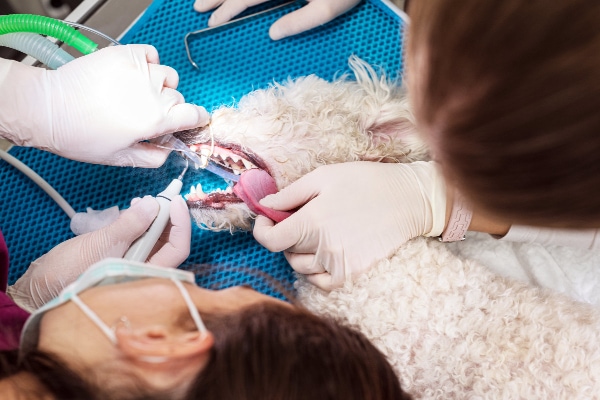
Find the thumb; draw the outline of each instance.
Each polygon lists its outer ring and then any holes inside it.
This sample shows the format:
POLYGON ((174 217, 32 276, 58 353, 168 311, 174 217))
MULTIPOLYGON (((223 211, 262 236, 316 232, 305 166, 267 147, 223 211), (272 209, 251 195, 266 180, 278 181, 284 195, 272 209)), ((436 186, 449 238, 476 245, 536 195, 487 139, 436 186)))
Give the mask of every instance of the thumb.
POLYGON ((169 155, 171 150, 169 149, 160 148, 150 143, 137 143, 127 148, 116 153, 115 153, 113 157, 105 162, 107 165, 149 168, 157 168, 164 164, 169 155))
POLYGON ((321 192, 318 176, 319 167, 317 169, 304 176, 281 190, 277 193, 266 196, 258 202, 262 205, 262 206, 281 211, 293 210, 302 206, 317 196, 321 192))
POLYGON ((142 235, 149 227, 158 214, 159 209, 159 205, 155 198, 151 196, 146 196, 134 204, 128 209, 122 212, 117 220, 102 230, 106 236, 108 241, 114 244, 123 242, 129 245, 136 239, 142 235))

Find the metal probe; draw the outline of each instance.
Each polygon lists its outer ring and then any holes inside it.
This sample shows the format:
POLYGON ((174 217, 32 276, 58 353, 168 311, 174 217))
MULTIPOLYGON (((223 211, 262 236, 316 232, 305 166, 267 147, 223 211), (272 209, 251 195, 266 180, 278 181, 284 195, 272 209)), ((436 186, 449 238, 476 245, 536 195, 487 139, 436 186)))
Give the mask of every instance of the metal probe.
POLYGON ((173 179, 166 189, 155 197, 159 204, 159 212, 155 219, 149 228, 144 234, 134 241, 124 257, 124 259, 141 262, 146 262, 149 255, 164 231, 167 224, 170 218, 170 210, 171 200, 176 196, 180 194, 183 184, 182 180, 188 168, 189 164, 186 158, 186 167, 177 179, 173 179))

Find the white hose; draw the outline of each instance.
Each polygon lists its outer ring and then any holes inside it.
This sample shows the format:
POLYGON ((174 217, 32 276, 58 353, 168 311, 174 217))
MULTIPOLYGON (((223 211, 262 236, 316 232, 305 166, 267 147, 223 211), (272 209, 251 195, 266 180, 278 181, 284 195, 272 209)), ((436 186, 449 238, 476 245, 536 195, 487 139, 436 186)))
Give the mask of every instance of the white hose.
POLYGON ((50 196, 59 206, 66 213, 69 218, 72 218, 76 213, 74 209, 70 205, 52 186, 34 171, 19 160, 3 150, 0 150, 0 159, 2 159, 20 171, 28 177, 50 196))
POLYGON ((0 46, 9 47, 33 57, 52 69, 56 69, 68 62, 72 61, 75 58, 69 54, 54 43, 39 34, 26 32, 20 32, 18 33, 9 33, 0 35, 0 46))

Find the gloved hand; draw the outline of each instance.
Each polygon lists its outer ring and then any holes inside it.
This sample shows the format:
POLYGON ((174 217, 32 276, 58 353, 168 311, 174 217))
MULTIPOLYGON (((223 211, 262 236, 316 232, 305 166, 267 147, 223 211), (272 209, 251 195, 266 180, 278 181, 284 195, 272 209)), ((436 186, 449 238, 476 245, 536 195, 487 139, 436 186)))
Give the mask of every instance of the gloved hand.
MULTIPOLYGON (((109 257, 122 258, 132 243, 145 232, 158 214, 159 206, 153 197, 147 196, 141 199, 134 199, 130 208, 122 212, 115 222, 97 231, 84 234, 63 242, 33 262, 23 276, 12 286, 8 288, 7 293, 21 308, 31 311, 41 306, 58 295, 63 288, 72 282, 89 267, 102 259, 109 257)), ((171 203, 170 222, 167 226, 164 233, 147 260, 151 264, 165 267, 176 268, 189 256, 191 237, 191 222, 187 205, 181 196, 176 196, 171 203)))
POLYGON ((176 131, 204 125, 210 120, 205 108, 185 103, 182 95, 175 90, 178 84, 178 74, 170 67, 159 64, 159 57, 155 48, 148 45, 125 45, 105 48, 89 55, 76 59, 54 71, 0 59, 0 134, 18 145, 37 147, 74 160, 102 164, 121 166, 156 167, 163 165, 170 151, 141 141, 176 131))
POLYGON ((444 228, 446 211, 445 184, 434 162, 418 162, 407 164, 364 162, 353 162, 322 166, 311 172, 277 193, 264 198, 259 202, 264 206, 278 210, 300 209, 278 224, 263 216, 257 216, 253 233, 257 241, 273 252, 284 251, 289 264, 299 273, 306 274, 308 281, 325 290, 330 290, 343 285, 346 279, 369 269, 376 261, 389 256, 401 245, 410 239, 421 235, 439 236, 444 228))
MULTIPOLYGON (((351 9, 358 4, 361 0, 307 0, 310 2, 305 6, 284 16, 275 22, 270 28, 269 33, 271 39, 277 40, 303 32, 324 24, 343 14, 351 9)), ((268 0, 196 0, 194 4, 194 10, 201 12, 205 12, 213 9, 218 6, 211 16, 208 21, 208 26, 212 27, 225 23, 248 8, 262 3, 268 0)))

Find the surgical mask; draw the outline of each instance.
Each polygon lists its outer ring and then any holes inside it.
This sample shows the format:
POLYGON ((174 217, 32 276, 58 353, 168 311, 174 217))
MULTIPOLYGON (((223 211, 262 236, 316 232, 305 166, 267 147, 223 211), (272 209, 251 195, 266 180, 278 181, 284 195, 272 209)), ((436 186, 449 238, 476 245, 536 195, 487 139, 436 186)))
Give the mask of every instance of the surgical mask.
MULTIPOLYGON (((117 346, 117 340, 115 332, 92 310, 77 295, 90 288, 107 285, 111 285, 148 278, 159 278, 170 279, 179 290, 201 335, 206 335, 207 329, 182 282, 195 284, 195 278, 192 272, 169 268, 159 267, 121 259, 108 258, 93 265, 75 281, 63 289, 58 296, 31 314, 26 322, 21 335, 20 348, 20 354, 23 355, 37 347, 41 320, 45 313, 69 301, 73 302, 105 334, 110 342, 117 346)), ((144 360, 154 363, 166 361, 166 359, 158 358, 144 360)))

